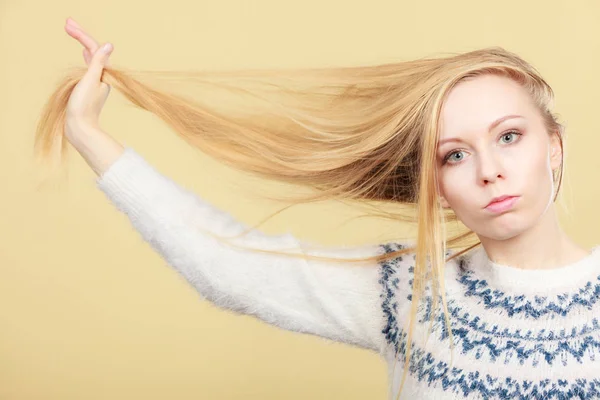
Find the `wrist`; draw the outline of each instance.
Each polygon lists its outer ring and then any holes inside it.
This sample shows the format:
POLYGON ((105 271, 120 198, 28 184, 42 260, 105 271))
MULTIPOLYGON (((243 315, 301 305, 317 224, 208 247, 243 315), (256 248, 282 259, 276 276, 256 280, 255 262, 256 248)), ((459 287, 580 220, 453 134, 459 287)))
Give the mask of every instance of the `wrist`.
POLYGON ((82 121, 70 118, 67 118, 65 125, 65 136, 67 140, 73 144, 78 140, 83 137, 92 134, 96 131, 101 129, 98 126, 82 121))
POLYGON ((70 126, 71 128, 69 141, 81 155, 87 163, 97 175, 102 175, 120 156, 124 150, 124 146, 117 141, 104 131, 97 126, 76 124, 70 126))

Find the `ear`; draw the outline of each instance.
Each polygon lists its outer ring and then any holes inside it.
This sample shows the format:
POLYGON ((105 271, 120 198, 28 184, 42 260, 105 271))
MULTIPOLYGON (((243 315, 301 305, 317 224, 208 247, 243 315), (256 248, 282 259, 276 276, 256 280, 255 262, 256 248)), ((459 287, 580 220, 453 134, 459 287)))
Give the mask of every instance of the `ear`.
POLYGON ((555 170, 560 167, 563 157, 560 139, 558 133, 554 132, 551 136, 550 145, 550 162, 552 170, 555 170))
POLYGON ((438 176, 436 176, 436 181, 437 195, 440 203, 443 208, 449 208, 449 204, 446 198, 445 199, 444 193, 441 187, 438 176))
POLYGON ((441 194, 440 193, 439 200, 443 208, 450 208, 450 206, 448 202, 445 197, 441 194))

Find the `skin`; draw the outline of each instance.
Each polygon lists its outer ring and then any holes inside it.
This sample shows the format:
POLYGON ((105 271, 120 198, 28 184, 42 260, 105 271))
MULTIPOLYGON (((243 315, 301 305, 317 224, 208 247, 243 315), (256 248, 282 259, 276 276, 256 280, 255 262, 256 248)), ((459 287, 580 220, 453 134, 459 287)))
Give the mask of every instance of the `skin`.
POLYGON ((79 128, 83 126, 98 127, 101 111, 108 96, 110 91, 110 86, 102 80, 103 70, 109 66, 109 58, 113 48, 112 44, 107 43, 100 47, 97 42, 83 31, 76 23, 69 18, 65 27, 66 31, 78 40, 85 46, 83 52, 85 61, 88 66, 88 71, 77 84, 70 95, 66 110, 66 137, 70 142, 77 137, 79 128))
POLYGON ((100 51, 101 45, 88 34, 72 19, 68 18, 65 27, 65 31, 82 45, 84 60, 88 66, 88 70, 82 79, 78 82, 70 96, 67 108, 67 116, 65 126, 65 137, 75 148, 94 172, 99 176, 103 175, 121 156, 125 150, 124 146, 99 127, 99 119, 103 106, 110 91, 110 86, 100 80, 105 67, 110 65, 108 61, 111 51, 107 53, 100 51))
MULTIPOLYGON (((92 36, 85 32, 81 26, 75 21, 71 18, 67 18, 65 27, 65 31, 72 37, 78 41, 83 47, 83 54, 84 60, 89 67, 92 56, 98 49, 100 45, 92 36)), ((105 65, 110 66, 109 62, 105 65)))
POLYGON ((554 204, 552 200, 555 187, 552 180, 552 171, 560 167, 562 154, 557 134, 547 132, 540 113, 525 90, 516 82, 508 78, 494 75, 483 75, 460 83, 452 89, 442 108, 440 135, 437 152, 438 187, 442 206, 453 210, 464 225, 476 233, 491 260, 500 264, 521 268, 555 268, 580 260, 590 253, 572 241, 560 227, 554 204), (520 196, 513 208, 503 213, 493 213, 485 208, 493 198, 502 195, 520 196), (498 118, 513 114, 525 117, 507 119, 488 132, 489 125, 498 118), (456 137, 463 141, 446 141, 456 137))

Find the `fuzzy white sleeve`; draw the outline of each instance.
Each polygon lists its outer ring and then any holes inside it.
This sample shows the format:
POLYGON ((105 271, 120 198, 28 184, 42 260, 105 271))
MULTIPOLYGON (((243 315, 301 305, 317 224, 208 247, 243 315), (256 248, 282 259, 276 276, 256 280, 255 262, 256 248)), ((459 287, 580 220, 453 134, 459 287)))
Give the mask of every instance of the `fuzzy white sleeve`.
MULTIPOLYGON (((96 181, 97 186, 117 208, 127 216, 132 226, 152 248, 193 286, 203 298, 221 308, 242 314, 255 316, 263 321, 287 330, 314 335, 372 350, 383 354, 385 337, 382 332, 386 322, 382 307, 381 266, 375 263, 346 264, 303 259, 255 252, 230 246, 214 238, 197 227, 225 236, 232 236, 246 230, 247 226, 160 173, 132 148, 127 147, 122 155, 96 181)), ((267 235, 255 229, 232 242, 248 247, 340 257, 362 257, 383 253, 381 246, 367 245, 352 247, 326 247, 299 241, 291 234, 267 235)))

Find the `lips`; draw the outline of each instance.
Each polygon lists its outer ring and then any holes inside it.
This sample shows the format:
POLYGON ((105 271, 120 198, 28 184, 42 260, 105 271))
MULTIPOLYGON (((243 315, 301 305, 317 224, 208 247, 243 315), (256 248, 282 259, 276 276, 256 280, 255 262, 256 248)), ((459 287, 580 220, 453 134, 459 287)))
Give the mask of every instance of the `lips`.
POLYGON ((497 197, 493 198, 489 204, 485 206, 487 207, 497 202, 500 202, 508 198, 514 197, 516 196, 508 195, 504 195, 497 197))

